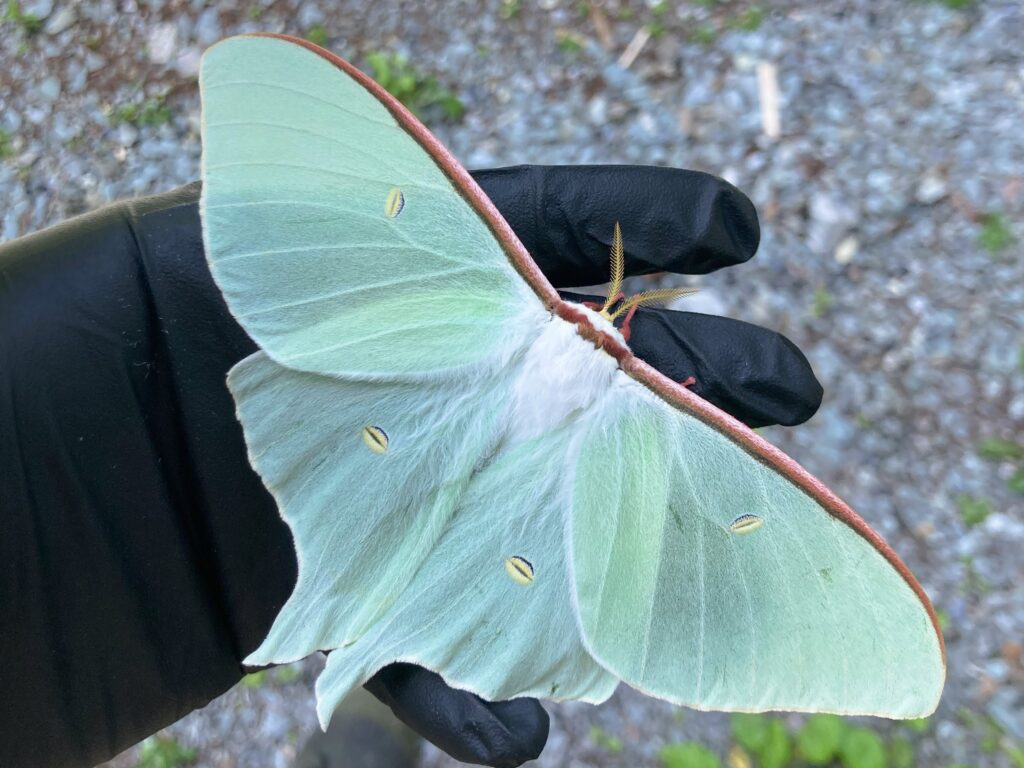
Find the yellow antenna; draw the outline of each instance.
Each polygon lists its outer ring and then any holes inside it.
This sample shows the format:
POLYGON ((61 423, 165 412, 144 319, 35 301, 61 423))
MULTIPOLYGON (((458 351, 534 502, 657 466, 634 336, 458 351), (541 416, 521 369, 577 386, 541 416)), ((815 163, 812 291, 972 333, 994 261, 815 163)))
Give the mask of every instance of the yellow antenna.
POLYGON ((609 319, 614 320, 635 306, 642 306, 654 303, 661 302, 696 293, 699 289, 693 288, 666 288, 644 291, 633 296, 626 300, 611 314, 609 319))
MULTIPOLYGON (((608 294, 600 311, 601 316, 610 321, 614 320, 637 307, 697 293, 697 288, 668 288, 643 291, 624 300, 613 312, 611 309, 620 294, 624 277, 624 252, 620 224, 615 222, 612 246, 610 257, 611 275, 608 294)), ((630 322, 627 316, 626 325, 630 322)))
POLYGON ((620 292, 624 275, 624 253, 620 225, 617 220, 614 226, 613 240, 610 259, 611 263, 611 279, 607 296, 604 304, 601 309, 601 314, 608 316, 608 311, 620 292))

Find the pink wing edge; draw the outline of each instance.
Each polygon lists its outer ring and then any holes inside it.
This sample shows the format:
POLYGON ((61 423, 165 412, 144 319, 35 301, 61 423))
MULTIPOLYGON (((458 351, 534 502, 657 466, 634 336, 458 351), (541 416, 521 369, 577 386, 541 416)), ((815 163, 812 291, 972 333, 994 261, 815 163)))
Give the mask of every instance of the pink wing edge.
POLYGON ((673 406, 698 418, 736 443, 750 454, 787 478, 868 542, 893 566, 917 596, 926 610, 938 638, 944 669, 947 662, 945 642, 935 610, 925 591, 906 565, 880 535, 843 501, 793 459, 755 433, 752 429, 653 368, 612 337, 594 327, 585 314, 563 301, 504 218, 476 182, 454 157, 411 112, 373 79, 339 56, 307 40, 277 33, 255 33, 241 36, 274 38, 301 46, 320 56, 349 75, 379 100, 399 123, 432 158, 490 229, 503 248, 511 263, 549 311, 576 325, 581 335, 616 358, 622 370, 673 406))

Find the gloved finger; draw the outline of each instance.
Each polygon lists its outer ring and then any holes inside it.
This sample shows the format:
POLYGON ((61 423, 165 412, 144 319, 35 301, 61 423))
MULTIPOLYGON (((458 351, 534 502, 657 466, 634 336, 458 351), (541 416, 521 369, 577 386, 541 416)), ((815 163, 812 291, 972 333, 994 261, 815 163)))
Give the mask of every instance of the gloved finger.
MULTIPOLYGON (((657 308, 641 307, 630 321, 629 347, 636 355, 673 380, 682 382, 693 376, 692 391, 751 427, 779 424, 790 426, 804 422, 812 416, 820 405, 823 391, 806 358, 794 344, 781 334, 759 326, 729 318, 657 308)), ((571 301, 603 301, 598 297, 561 292, 562 297, 571 301)))
POLYGON ((535 699, 523 698, 499 702, 488 702, 471 693, 449 687, 438 674, 412 664, 396 663, 383 668, 365 684, 365 688, 390 707, 400 720, 454 758, 463 762, 500 768, 513 768, 538 757, 546 743, 549 727, 549 718, 542 706, 535 699))
POLYGON ((663 271, 699 275, 749 260, 757 249, 760 233, 756 211, 747 197, 726 181, 702 172, 650 166, 607 165, 603 166, 521 166, 472 172, 473 176, 506 219, 551 282, 560 287, 592 285, 608 281, 610 248, 615 221, 621 222, 627 276, 663 271))

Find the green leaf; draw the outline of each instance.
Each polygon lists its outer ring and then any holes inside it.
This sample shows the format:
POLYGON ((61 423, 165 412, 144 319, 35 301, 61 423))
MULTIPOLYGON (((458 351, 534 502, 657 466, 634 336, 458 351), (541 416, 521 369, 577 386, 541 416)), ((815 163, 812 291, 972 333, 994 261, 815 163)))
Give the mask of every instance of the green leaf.
POLYGON ((385 89, 415 114, 422 117, 425 111, 435 109, 439 112, 442 118, 451 121, 460 121, 465 112, 465 107, 456 94, 440 84, 435 77, 423 74, 410 64, 408 60, 400 54, 376 51, 368 54, 366 60, 371 76, 385 89))
POLYGON ((607 733, 598 726, 592 726, 590 730, 590 736, 596 745, 612 753, 617 753, 622 751, 623 745, 622 740, 607 733))
POLYGON ((841 758, 845 768, 887 768, 886 754, 882 740, 874 731, 866 728, 849 728, 843 738, 840 749, 841 758))
POLYGON ((988 460, 997 461, 1024 459, 1024 446, 1014 441, 997 438, 988 438, 979 445, 978 452, 980 456, 988 460))
POLYGON ((814 292, 811 313, 813 317, 819 318, 825 315, 832 306, 834 302, 834 296, 822 286, 818 286, 814 292))
POLYGON ((282 684, 287 684, 292 682, 299 678, 301 674, 301 668, 296 664, 291 665, 281 666, 275 669, 275 679, 282 684))
POLYGON ((172 738, 158 735, 147 738, 140 746, 136 768, 177 768, 193 763, 197 757, 194 749, 184 747, 172 738))
POLYGON ((836 715, 818 714, 810 717, 798 733, 796 739, 799 752, 808 763, 819 766, 828 764, 838 752, 845 727, 843 721, 836 715))
POLYGON ((0 129, 0 160, 6 159, 13 156, 14 152, 12 144, 12 138, 9 132, 3 129, 0 129))
POLYGON ((700 744, 693 742, 687 742, 665 746, 659 753, 664 768, 722 768, 718 757, 712 752, 700 744))
POLYGON ((956 497, 955 502, 962 520, 967 527, 973 527, 981 523, 991 514, 992 510, 989 503, 986 499, 973 497, 965 494, 961 494, 956 497))
POLYGON ((759 768, 787 768, 792 756, 792 741, 782 720, 774 719, 769 722, 767 739, 759 755, 759 768))
POLYGON ((1024 750, 1012 744, 1004 745, 1004 751, 1016 768, 1024 768, 1024 750))
POLYGON ((1008 481, 1008 487, 1013 491, 1020 494, 1024 494, 1024 468, 1020 468, 1014 473, 1008 481))
POLYGON ((329 37, 326 27, 322 24, 315 24, 306 31, 305 38, 314 44, 322 47, 327 45, 329 37))
POLYGON ((729 25, 731 28, 743 31, 755 31, 762 24, 764 17, 764 11, 758 6, 752 6, 736 17, 730 20, 729 25))
POLYGON ((241 683, 244 687, 251 688, 257 688, 261 686, 266 682, 267 676, 267 670, 262 670, 248 674, 242 678, 241 683))
POLYGON ((903 725, 916 733, 924 733, 930 728, 930 718, 928 717, 919 718, 905 721, 904 720, 903 725))
POLYGON ((715 27, 709 24, 703 24, 693 28, 690 32, 689 37, 692 42, 704 45, 710 45, 715 41, 717 34, 715 27))
POLYGON ((769 723, 769 718, 761 714, 752 714, 738 713, 731 716, 731 726, 734 737, 739 744, 749 751, 755 753, 760 753, 768 739, 769 723))
POLYGON ((891 768, 915 768, 915 757, 914 746, 908 739, 901 737, 894 737, 889 745, 889 753, 891 768))
POLYGON ((978 237, 979 244, 988 252, 994 254, 1002 251, 1014 243, 1013 233, 1000 214, 996 213, 983 214, 980 220, 981 228, 978 237))

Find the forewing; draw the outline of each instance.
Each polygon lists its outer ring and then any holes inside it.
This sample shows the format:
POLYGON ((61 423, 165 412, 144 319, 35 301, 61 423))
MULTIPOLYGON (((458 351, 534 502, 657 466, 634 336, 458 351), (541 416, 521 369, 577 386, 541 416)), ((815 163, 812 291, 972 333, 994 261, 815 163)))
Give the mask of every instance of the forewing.
POLYGON ((583 440, 573 485, 570 540, 575 600, 584 641, 597 661, 630 685, 659 698, 701 709, 748 711, 781 710, 816 711, 908 718, 930 714, 937 704, 945 674, 942 646, 927 605, 896 565, 860 531, 719 429, 666 403, 633 380, 625 379, 591 415, 594 425, 583 440))
POLYGON ((417 376, 493 361, 500 340, 521 334, 524 307, 540 313, 541 303, 516 271, 476 204, 467 200, 468 176, 456 185, 431 154, 409 132, 409 116, 400 119, 360 78, 329 58, 291 40, 244 35, 223 41, 205 52, 201 72, 203 161, 201 211, 206 249, 212 272, 232 311, 249 335, 277 362, 299 370, 350 375, 417 376))

